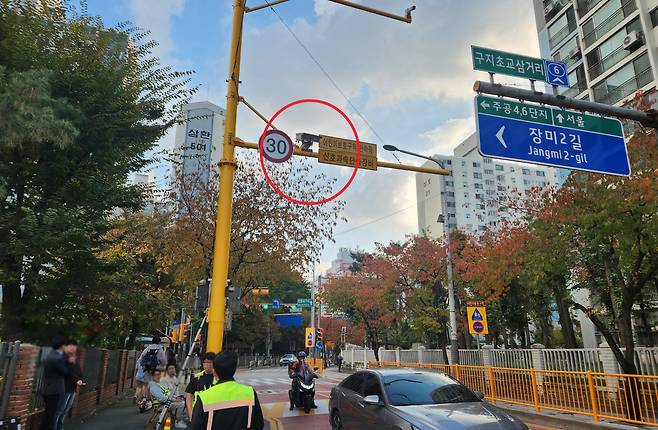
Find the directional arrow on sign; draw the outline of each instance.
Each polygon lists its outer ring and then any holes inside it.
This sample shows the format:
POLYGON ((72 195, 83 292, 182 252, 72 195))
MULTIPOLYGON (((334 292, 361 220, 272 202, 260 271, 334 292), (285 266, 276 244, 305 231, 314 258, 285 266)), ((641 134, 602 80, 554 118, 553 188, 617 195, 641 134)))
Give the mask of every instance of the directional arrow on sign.
POLYGON ((496 136, 497 138, 504 148, 507 148, 507 145, 503 137, 503 134, 505 130, 505 126, 503 125, 498 131, 496 134, 496 136))
POLYGON ((483 100, 481 104, 481 105, 484 109, 488 109, 491 105, 485 101, 483 100))
POLYGON ((559 123, 562 123, 564 119, 564 116, 561 114, 559 113, 555 116, 559 123))

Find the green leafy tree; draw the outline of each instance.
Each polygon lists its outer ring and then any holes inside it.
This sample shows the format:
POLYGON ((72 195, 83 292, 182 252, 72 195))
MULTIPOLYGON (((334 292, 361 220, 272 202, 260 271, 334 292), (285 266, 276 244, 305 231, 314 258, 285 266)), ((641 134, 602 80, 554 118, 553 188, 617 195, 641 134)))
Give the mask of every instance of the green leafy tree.
MULTIPOLYGON (((99 279, 101 267, 97 254, 105 235, 113 226, 112 214, 116 208, 139 209, 142 204, 142 189, 126 184, 127 175, 149 164, 144 155, 174 122, 181 103, 194 91, 187 89, 187 75, 162 66, 150 53, 156 42, 146 40, 146 33, 122 25, 106 29, 99 18, 91 17, 66 3, 60 8, 46 8, 39 2, 17 2, 1 1, 0 6, 0 63, 4 68, 0 73, 0 111, 2 132, 0 138, 0 236, 5 239, 0 250, 0 269, 3 292, 2 334, 4 338, 30 340, 46 334, 26 327, 26 316, 38 317, 48 307, 43 323, 54 331, 67 328, 66 319, 77 318, 75 305, 88 296, 80 293, 93 289, 105 290, 99 279)), ((91 301, 84 305, 94 308, 99 304, 91 301)))

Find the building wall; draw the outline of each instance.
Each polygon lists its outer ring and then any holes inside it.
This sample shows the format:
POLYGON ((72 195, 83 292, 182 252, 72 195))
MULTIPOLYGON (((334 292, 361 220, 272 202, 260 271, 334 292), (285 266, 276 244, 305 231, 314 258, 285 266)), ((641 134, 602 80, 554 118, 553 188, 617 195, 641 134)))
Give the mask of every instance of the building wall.
POLYGON ((624 104, 637 90, 653 91, 658 81, 657 55, 658 31, 654 23, 658 23, 658 0, 533 0, 541 53, 543 58, 552 58, 565 62, 568 66, 571 88, 560 88, 559 93, 566 96, 619 105, 624 104), (623 38, 634 31, 642 35, 642 44, 632 49, 623 49, 623 38))
MULTIPOLYGON (((525 195, 534 187, 559 186, 564 182, 565 173, 560 169, 530 165, 525 165, 482 157, 477 151, 477 138, 474 133, 456 148, 454 156, 435 156, 452 174, 448 176, 439 176, 420 173, 416 175, 419 233, 426 233, 433 237, 441 237, 444 233, 444 224, 437 222, 438 215, 442 214, 446 217, 450 228, 457 228, 465 232, 481 234, 488 230, 497 230, 505 219, 512 219, 516 214, 500 204, 506 196, 525 195), (441 201, 442 194, 445 198, 444 208, 441 201)), ((424 166, 429 167, 434 163, 428 161, 424 166)))

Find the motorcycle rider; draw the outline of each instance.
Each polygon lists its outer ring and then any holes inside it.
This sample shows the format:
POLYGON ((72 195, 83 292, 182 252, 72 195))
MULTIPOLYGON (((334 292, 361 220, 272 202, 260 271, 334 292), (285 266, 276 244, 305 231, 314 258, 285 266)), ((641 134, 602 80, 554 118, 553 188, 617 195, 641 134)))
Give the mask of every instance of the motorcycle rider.
MULTIPOLYGON (((293 395, 297 396, 299 391, 299 387, 300 381, 304 381, 308 371, 309 372, 314 373, 312 369, 311 370, 306 362, 306 354, 304 351, 300 351, 297 355, 297 361, 290 363, 288 370, 289 378, 293 379, 292 380, 292 391, 293 395)), ((314 400, 312 408, 318 408, 314 400)), ((290 410, 293 410, 292 404, 290 410)))

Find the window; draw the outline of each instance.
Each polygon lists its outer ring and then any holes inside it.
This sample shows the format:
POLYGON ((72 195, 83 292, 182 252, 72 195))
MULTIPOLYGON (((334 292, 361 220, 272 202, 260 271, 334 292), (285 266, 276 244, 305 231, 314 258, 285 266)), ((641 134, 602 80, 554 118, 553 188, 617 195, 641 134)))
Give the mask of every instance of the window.
POLYGON ((516 178, 514 177, 511 178, 512 183, 516 183, 516 178))
POLYGON ((487 229, 487 227, 483 225, 479 225, 479 230, 482 231, 486 231, 487 229))
POLYGON ((625 65, 593 88, 595 102, 613 104, 630 95, 638 89, 650 83, 653 78, 647 52, 633 61, 625 65))
POLYGON ((528 185, 532 182, 525 179, 523 181, 524 185, 528 185))
POLYGON ((454 186, 454 182, 452 181, 445 181, 446 186, 452 187, 454 186))
POLYGON ((480 163, 476 162, 473 162, 472 164, 474 168, 479 168, 481 167, 480 163))
POLYGON ((450 165, 452 164, 452 160, 446 159, 448 160, 444 160, 445 162, 445 164, 450 165))
POLYGON ((360 393, 362 385, 364 381, 365 375, 362 371, 349 377, 344 381, 340 384, 342 388, 347 389, 356 393, 360 393))
POLYGON ((530 174, 530 170, 528 169, 524 169, 526 168, 522 169, 522 173, 525 175, 529 175, 530 174))
POLYGON ((584 36, 584 45, 588 47, 622 21, 626 17, 636 10, 635 1, 621 0, 611 0, 593 14, 591 18, 582 25, 584 36))
POLYGON ((495 170, 500 171, 504 171, 504 167, 502 165, 496 164, 495 166, 495 170))
POLYGON ((653 27, 654 27, 658 26, 658 8, 654 8, 650 13, 651 21, 653 27))
POLYGON ((449 207, 453 207, 454 209, 455 205, 455 202, 452 202, 448 201, 447 203, 446 201, 446 206, 449 207))
POLYGON ((447 196, 452 197, 456 196, 455 195, 455 193, 453 192, 447 192, 447 196))
POLYGON ((476 209, 484 210, 485 208, 486 207, 482 204, 476 204, 476 209))
POLYGON ((474 186, 475 189, 483 189, 483 185, 480 183, 475 183, 474 186))
POLYGON ((378 379, 375 375, 371 374, 366 374, 363 386, 362 392, 363 398, 372 395, 377 395, 381 400, 383 397, 381 389, 378 379))
POLYGON ((499 182, 504 182, 505 180, 505 179, 504 175, 497 175, 496 178, 499 182))
POLYGON ((470 213, 466 213, 465 216, 466 219, 470 219, 471 218, 471 214, 470 213))
POLYGON ((462 167, 465 167, 466 166, 466 162, 464 161, 462 161, 461 164, 462 167))
POLYGON ((492 164, 492 160, 490 159, 485 158, 484 161, 483 159, 484 164, 492 164))
POLYGON ((474 178, 477 179, 482 179, 482 173, 474 172, 473 175, 474 178))
POLYGON ((549 43, 551 48, 555 47, 563 41, 572 31, 576 29, 576 22, 574 10, 571 8, 563 15, 552 24, 548 28, 549 43))
POLYGON ((536 176, 545 177, 545 172, 541 171, 536 171, 536 176))
POLYGON ((491 169, 486 169, 485 168, 484 173, 489 175, 493 175, 493 170, 491 169))
POLYGON ((457 224, 455 223, 449 223, 448 226, 448 228, 452 228, 453 229, 457 227, 457 224))
POLYGON ((511 166, 509 168, 510 173, 511 172, 515 172, 515 168, 511 166))
POLYGON ((493 180, 487 179, 486 181, 485 179, 485 184, 488 185, 494 185, 494 181, 493 180))
POLYGON ((475 194, 475 198, 479 200, 480 200, 484 199, 484 195, 482 194, 475 194))
POLYGON ((490 190, 486 190, 486 194, 489 195, 495 195, 495 190, 489 189, 490 190))
POLYGON ((500 191, 504 191, 506 190, 505 186, 497 186, 497 190, 500 191))
POLYGON ((457 215, 453 213, 449 213, 448 216, 448 218, 455 218, 456 216, 457 215))

